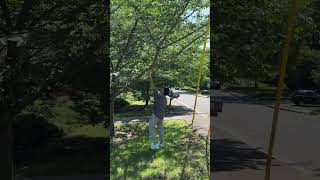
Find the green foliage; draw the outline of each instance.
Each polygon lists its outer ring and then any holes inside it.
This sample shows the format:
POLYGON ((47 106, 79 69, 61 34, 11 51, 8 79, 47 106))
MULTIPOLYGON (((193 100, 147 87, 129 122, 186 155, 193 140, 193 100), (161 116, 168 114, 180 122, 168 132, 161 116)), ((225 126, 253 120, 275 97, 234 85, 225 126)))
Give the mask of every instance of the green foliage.
POLYGON ((299 56, 296 57, 296 60, 295 65, 289 68, 287 77, 286 82, 289 87, 289 88, 296 89, 298 88, 303 89, 303 88, 310 89, 316 89, 320 87, 318 83, 319 62, 320 58, 320 51, 316 50, 313 50, 308 47, 304 47, 303 49, 302 47, 299 53, 299 56))
POLYGON ((88 121, 86 122, 95 125, 99 123, 103 122, 107 119, 106 116, 106 111, 102 105, 99 99, 99 96, 93 94, 87 93, 79 97, 73 99, 74 103, 74 104, 73 108, 75 112, 79 112, 82 116, 85 116, 84 121, 88 121))
POLYGON ((34 113, 24 113, 20 114, 15 118, 13 126, 14 130, 14 137, 15 149, 18 150, 29 148, 33 147, 37 145, 46 143, 49 139, 60 137, 63 135, 63 130, 59 128, 54 124, 48 121, 45 117, 38 115, 34 113))
MULTIPOLYGON (((213 31, 215 48, 217 53, 218 63, 213 66, 214 73, 212 77, 217 77, 222 80, 231 82, 238 78, 243 78, 250 79, 257 82, 267 78, 277 70, 280 63, 281 49, 286 31, 286 24, 288 13, 288 1, 242 1, 228 0, 226 1, 217 1, 212 3, 212 8, 215 13, 215 21, 213 31)), ((303 0, 298 2, 299 13, 295 21, 294 34, 293 40, 290 46, 288 69, 293 69, 297 66, 300 49, 310 44, 310 36, 315 25, 312 0, 303 0)))
POLYGON ((198 47, 203 39, 204 27, 207 21, 207 16, 199 13, 203 8, 208 7, 208 1, 191 0, 185 1, 178 0, 172 1, 113 1, 111 12, 112 29, 111 33, 111 73, 113 73, 111 80, 111 91, 114 97, 131 88, 140 92, 140 97, 147 97, 147 91, 141 89, 141 81, 145 81, 148 77, 151 65, 155 65, 156 69, 155 82, 157 86, 167 86, 174 87, 183 85, 186 79, 190 80, 194 73, 186 73, 186 71, 194 69, 195 63, 189 63, 194 59, 189 57, 192 53, 191 46, 198 47), (192 22, 190 19, 191 16, 195 16, 192 22))
POLYGON ((116 98, 114 102, 114 108, 116 114, 118 112, 129 105, 129 102, 124 99, 120 98, 116 98))
POLYGON ((312 81, 319 90, 320 86, 320 67, 319 64, 317 68, 316 66, 316 68, 312 70, 311 75, 311 77, 312 81))
MULTIPOLYGON (((0 90, 6 95, 4 99, 10 99, 11 105, 16 107, 12 108, 18 113, 27 106, 33 103, 39 97, 51 98, 52 93, 68 86, 89 91, 102 94, 106 89, 105 84, 106 80, 104 71, 105 57, 109 55, 105 48, 108 48, 107 40, 109 24, 108 11, 107 5, 102 1, 83 0, 67 1, 28 1, 24 2, 20 0, 16 1, 10 1, 7 5, 10 11, 4 13, 0 20, 1 37, 7 37, 12 35, 17 32, 26 32, 27 37, 22 40, 23 44, 22 48, 8 48, 8 51, 17 52, 12 64, 2 63, 8 59, 6 55, 5 48, 1 50, 0 77, 0 90), (91 81, 84 78, 83 74, 90 75, 91 81), (83 78, 83 81, 79 83, 79 78, 83 78), (83 67, 90 67, 89 70, 83 67), (8 94, 13 95, 8 98, 8 94), (25 10, 21 11, 22 6, 25 10), (9 19, 4 18, 8 15, 9 19)), ((4 102, 0 99, 1 103, 9 107, 8 101, 4 102)))

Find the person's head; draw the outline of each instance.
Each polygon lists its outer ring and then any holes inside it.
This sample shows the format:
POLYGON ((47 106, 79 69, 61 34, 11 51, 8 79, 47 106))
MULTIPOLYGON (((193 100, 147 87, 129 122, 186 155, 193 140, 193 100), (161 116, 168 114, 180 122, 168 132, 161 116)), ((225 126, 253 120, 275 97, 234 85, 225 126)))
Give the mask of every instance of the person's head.
POLYGON ((160 88, 160 93, 167 96, 167 94, 168 96, 170 91, 169 88, 165 87, 161 89, 160 88))

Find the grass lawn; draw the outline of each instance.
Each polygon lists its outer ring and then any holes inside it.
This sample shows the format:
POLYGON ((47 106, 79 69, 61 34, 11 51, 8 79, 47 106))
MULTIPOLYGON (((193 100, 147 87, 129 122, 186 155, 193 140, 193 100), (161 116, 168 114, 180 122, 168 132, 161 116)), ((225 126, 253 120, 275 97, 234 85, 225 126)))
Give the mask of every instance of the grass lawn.
POLYGON ((166 141, 165 148, 155 151, 150 149, 151 140, 147 135, 147 123, 140 121, 133 121, 126 123, 119 122, 115 124, 115 131, 116 133, 111 144, 111 167, 110 171, 111 175, 111 179, 208 179, 207 168, 207 162, 205 148, 205 140, 201 138, 197 134, 193 133, 191 135, 192 130, 183 120, 169 120, 164 122, 165 128, 165 139, 166 141))
POLYGON ((152 105, 150 105, 146 107, 139 105, 132 105, 130 106, 124 110, 116 114, 117 117, 129 117, 146 116, 150 116, 152 112, 152 105))
POLYGON ((53 115, 49 120, 64 130, 65 134, 62 138, 55 139, 33 148, 16 154, 15 174, 21 176, 57 176, 81 174, 104 174, 106 164, 105 160, 106 144, 106 139, 107 129, 102 124, 92 125, 85 122, 83 116, 72 108, 73 104, 68 97, 60 97, 55 102, 54 106, 51 108, 53 115))
POLYGON ((148 106, 145 106, 145 101, 140 100, 136 98, 129 92, 130 93, 122 94, 120 97, 124 99, 128 102, 129 102, 129 106, 125 108, 116 114, 117 117, 130 117, 143 116, 147 116, 151 115, 152 111, 152 105, 153 101, 151 99, 148 106))

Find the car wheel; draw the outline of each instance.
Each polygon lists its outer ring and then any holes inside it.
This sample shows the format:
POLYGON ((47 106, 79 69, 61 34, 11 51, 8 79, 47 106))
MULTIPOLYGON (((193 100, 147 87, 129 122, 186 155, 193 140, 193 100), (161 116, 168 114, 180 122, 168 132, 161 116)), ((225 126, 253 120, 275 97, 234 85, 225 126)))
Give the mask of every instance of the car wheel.
POLYGON ((304 105, 304 101, 300 99, 299 99, 294 103, 298 106, 303 106, 304 105))
POLYGON ((295 100, 294 103, 295 105, 300 106, 302 101, 300 100, 295 100))

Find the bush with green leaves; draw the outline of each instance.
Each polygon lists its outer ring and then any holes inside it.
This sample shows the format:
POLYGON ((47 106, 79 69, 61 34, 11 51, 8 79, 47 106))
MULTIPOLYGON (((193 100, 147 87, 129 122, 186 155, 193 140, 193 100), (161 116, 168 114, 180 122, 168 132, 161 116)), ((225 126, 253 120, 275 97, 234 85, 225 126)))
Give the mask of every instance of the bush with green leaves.
POLYGON ((42 116, 38 115, 34 113, 23 113, 18 115, 15 119, 13 123, 14 137, 14 143, 15 149, 19 149, 23 148, 32 147, 42 144, 48 141, 49 139, 54 138, 60 137, 64 134, 63 130, 58 127, 54 124, 50 122, 45 118, 42 116))
POLYGON ((130 105, 130 103, 124 99, 120 98, 116 98, 115 101, 114 105, 114 109, 115 113, 119 112, 120 111, 124 108, 130 105))

